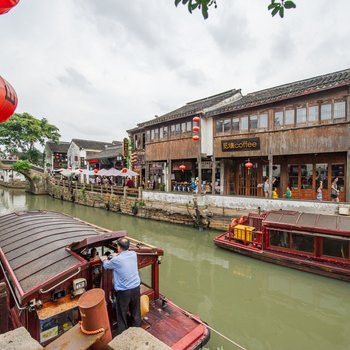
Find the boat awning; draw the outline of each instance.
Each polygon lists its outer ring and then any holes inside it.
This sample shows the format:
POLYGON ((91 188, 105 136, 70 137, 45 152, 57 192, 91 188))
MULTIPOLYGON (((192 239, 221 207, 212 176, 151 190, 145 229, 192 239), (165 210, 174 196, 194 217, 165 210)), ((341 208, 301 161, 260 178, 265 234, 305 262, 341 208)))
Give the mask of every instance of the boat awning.
POLYGON ((263 221, 263 225, 267 227, 283 228, 291 230, 301 230, 318 233, 323 233, 337 235, 350 236, 350 217, 334 215, 327 215, 307 213, 292 211, 282 211, 275 211, 269 212, 263 221))
POLYGON ((61 213, 45 211, 36 211, 34 212, 20 212, 8 214, 0 217, 0 255, 2 266, 3 266, 22 300, 33 292, 54 281, 60 276, 77 271, 79 267, 85 266, 86 262, 83 258, 71 251, 68 247, 72 243, 94 238, 98 239, 100 235, 108 232, 88 224, 82 221, 61 213))
POLYGON ((126 231, 117 231, 115 232, 110 232, 97 236, 90 236, 78 242, 73 242, 71 245, 71 249, 75 251, 80 251, 85 248, 89 246, 93 246, 97 243, 101 244, 101 243, 113 240, 116 240, 122 237, 128 236, 126 231))

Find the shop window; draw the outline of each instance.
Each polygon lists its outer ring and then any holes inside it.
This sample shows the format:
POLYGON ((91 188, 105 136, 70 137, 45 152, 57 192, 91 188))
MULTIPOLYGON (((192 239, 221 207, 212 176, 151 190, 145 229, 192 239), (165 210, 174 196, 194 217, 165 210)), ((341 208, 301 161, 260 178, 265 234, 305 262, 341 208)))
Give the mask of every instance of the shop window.
POLYGON ((182 134, 186 134, 187 132, 187 127, 186 122, 182 122, 184 123, 181 123, 181 132, 182 134))
POLYGON ((159 130, 159 139, 162 140, 163 138, 163 130, 162 126, 159 130))
POLYGON ((310 253, 314 253, 314 237, 301 234, 292 233, 292 249, 298 251, 310 253))
POLYGON ((85 158, 84 157, 80 157, 80 167, 83 168, 86 166, 85 162, 85 158))
POLYGON ((154 137, 155 133, 155 131, 153 128, 151 131, 151 141, 153 141, 155 136, 154 137))
POLYGON ((270 230, 269 232, 270 242, 270 246, 280 247, 283 248, 289 248, 290 246, 290 238, 289 240, 290 233, 285 231, 270 230))
POLYGON ((338 181, 337 183, 338 189, 340 192, 344 192, 345 188, 344 179, 344 164, 332 164, 331 169, 331 174, 332 180, 333 182, 334 178, 338 177, 338 181))
POLYGON ((277 127, 283 126, 283 111, 277 111, 279 112, 275 112, 274 119, 274 125, 277 127))
POLYGON ((245 117, 241 117, 240 120, 240 129, 241 131, 245 131, 248 130, 248 116, 243 116, 245 117))
POLYGON ((346 106, 345 101, 338 101, 334 103, 334 119, 339 119, 343 118, 343 120, 346 116, 346 106))
POLYGON ((181 133, 181 125, 180 124, 176 124, 175 126, 175 130, 176 136, 179 136, 181 133))
POLYGON ((78 156, 74 156, 74 161, 77 162, 78 162, 78 156))
POLYGON ((174 137, 176 135, 175 132, 175 124, 174 124, 172 125, 171 125, 170 129, 171 133, 171 137, 174 137))
POLYGON ((188 133, 192 132, 192 123, 193 122, 189 121, 187 123, 187 132, 190 132, 188 133))
POLYGON ((226 133, 227 133, 231 131, 231 119, 224 119, 223 124, 223 132, 226 133))
POLYGON ((341 240, 328 238, 323 238, 323 244, 322 255, 344 259, 349 259, 349 243, 350 242, 341 240))
POLYGON ((319 106, 317 105, 313 106, 310 106, 308 109, 308 122, 311 123, 317 122, 319 118, 319 106))
POLYGON ((301 165, 301 189, 312 189, 313 168, 313 164, 305 164, 301 165))
POLYGON ((298 180, 299 170, 299 166, 297 165, 292 165, 288 164, 288 173, 289 181, 288 181, 290 189, 293 190, 297 190, 299 187, 298 180))
POLYGON ((218 134, 222 133, 223 129, 223 121, 224 120, 220 119, 216 121, 216 133, 218 134))
POLYGON ((258 116, 256 115, 252 115, 251 117, 250 115, 249 122, 249 129, 252 130, 257 129, 258 127, 258 116))
POLYGON ((263 113, 259 115, 259 128, 262 129, 267 129, 268 127, 268 115, 267 113, 263 113))
POLYGON ((326 163, 320 163, 316 164, 316 189, 318 188, 321 181, 322 181, 323 189, 328 189, 328 164, 326 163))
POLYGON ((297 108, 296 118, 297 118, 296 120, 297 124, 301 124, 306 123, 306 108, 302 107, 304 108, 297 108))
POLYGON ((163 138, 166 139, 168 138, 168 126, 165 126, 163 129, 163 138))
POLYGON ((321 107, 321 113, 320 117, 321 121, 327 120, 331 120, 332 116, 332 107, 330 103, 326 103, 328 104, 322 104, 321 107))
POLYGON ((293 109, 288 109, 290 110, 286 110, 285 115, 285 125, 294 125, 295 121, 295 110, 293 109))
POLYGON ((235 131, 239 131, 239 118, 233 118, 232 121, 232 130, 235 131))
POLYGON ((150 140, 150 130, 147 130, 146 133, 146 141, 149 142, 150 140))
POLYGON ((157 128, 158 129, 154 129, 154 140, 157 141, 158 139, 159 133, 159 129, 157 128))

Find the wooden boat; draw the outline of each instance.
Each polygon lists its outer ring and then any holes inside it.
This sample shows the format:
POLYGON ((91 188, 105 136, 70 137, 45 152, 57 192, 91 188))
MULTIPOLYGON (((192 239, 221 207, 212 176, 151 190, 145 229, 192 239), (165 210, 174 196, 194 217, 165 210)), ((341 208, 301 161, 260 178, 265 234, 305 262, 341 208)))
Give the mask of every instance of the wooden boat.
POLYGON ((219 247, 265 261, 345 281, 350 281, 350 217, 331 215, 324 215, 281 210, 257 214, 252 213, 247 216, 232 220, 228 231, 215 237, 214 243, 219 247))
MULTIPOLYGON (((112 332, 116 327, 117 321, 113 308, 114 296, 111 270, 103 270, 100 260, 89 261, 89 252, 94 246, 100 254, 116 250, 116 240, 127 235, 125 231, 113 232, 93 225, 61 213, 41 211, 13 213, 0 217, 0 282, 5 282, 9 291, 7 308, 0 310, 1 317, 8 315, 8 330, 23 326, 30 332, 31 336, 45 346, 78 323, 80 318, 77 306, 80 295, 94 287, 100 287, 105 291, 107 306, 112 332)), ((142 327, 154 336, 172 348, 187 350, 201 348, 209 339, 209 329, 200 319, 183 310, 159 293, 159 266, 163 250, 130 238, 132 250, 136 251, 141 280, 141 294, 149 296, 150 302, 148 315, 143 319, 142 327)))

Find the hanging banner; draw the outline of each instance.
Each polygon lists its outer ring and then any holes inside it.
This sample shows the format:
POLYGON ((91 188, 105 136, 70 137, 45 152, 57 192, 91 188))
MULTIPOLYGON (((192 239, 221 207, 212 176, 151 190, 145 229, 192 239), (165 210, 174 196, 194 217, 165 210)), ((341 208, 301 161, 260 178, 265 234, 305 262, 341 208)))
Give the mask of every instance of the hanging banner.
POLYGON ((0 0, 0 15, 4 14, 8 12, 15 6, 19 3, 19 0, 0 0))

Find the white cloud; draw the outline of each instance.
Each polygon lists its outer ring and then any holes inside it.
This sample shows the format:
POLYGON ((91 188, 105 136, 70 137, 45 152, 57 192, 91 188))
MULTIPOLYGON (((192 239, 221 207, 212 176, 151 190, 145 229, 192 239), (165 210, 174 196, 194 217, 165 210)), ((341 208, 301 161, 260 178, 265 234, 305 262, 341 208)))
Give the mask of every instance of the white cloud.
POLYGON ((81 138, 92 138, 109 141, 124 138, 126 129, 132 128, 138 123, 170 111, 189 101, 234 88, 242 88, 244 93, 350 67, 350 52, 347 48, 347 39, 350 34, 347 15, 350 11, 350 1, 338 0, 330 6, 327 0, 312 1, 296 0, 297 10, 287 11, 285 19, 272 18, 266 8, 270 1, 254 0, 218 0, 218 9, 212 9, 208 20, 204 21, 199 13, 189 14, 185 7, 175 8, 173 0, 135 0, 129 1, 99 0, 31 0, 21 2, 8 14, 0 17, 0 30, 2 34, 0 62, 0 74, 14 86, 19 96, 18 112, 28 112, 38 117, 46 117, 61 129, 62 139, 81 138))

